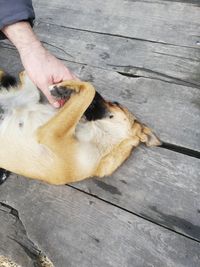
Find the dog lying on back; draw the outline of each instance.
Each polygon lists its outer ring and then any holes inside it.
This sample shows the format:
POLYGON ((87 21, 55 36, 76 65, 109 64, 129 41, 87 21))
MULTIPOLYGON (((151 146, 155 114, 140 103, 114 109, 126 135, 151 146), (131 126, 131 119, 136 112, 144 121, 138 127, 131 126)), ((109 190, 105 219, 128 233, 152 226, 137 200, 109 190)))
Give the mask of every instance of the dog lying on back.
POLYGON ((110 102, 103 99, 98 92, 96 92, 92 85, 86 82, 74 81, 65 81, 49 87, 49 89, 52 95, 59 100, 66 100, 64 106, 57 110, 52 107, 47 103, 41 103, 40 98, 40 92, 29 79, 23 71, 20 75, 20 83, 16 85, 14 79, 0 71, 0 168, 28 177, 41 180, 53 184, 64 184, 81 180, 93 176, 102 177, 112 174, 129 156, 133 148, 137 147, 142 142, 149 146, 153 146, 160 145, 160 142, 150 129, 137 121, 136 119, 127 109, 116 102, 110 102))

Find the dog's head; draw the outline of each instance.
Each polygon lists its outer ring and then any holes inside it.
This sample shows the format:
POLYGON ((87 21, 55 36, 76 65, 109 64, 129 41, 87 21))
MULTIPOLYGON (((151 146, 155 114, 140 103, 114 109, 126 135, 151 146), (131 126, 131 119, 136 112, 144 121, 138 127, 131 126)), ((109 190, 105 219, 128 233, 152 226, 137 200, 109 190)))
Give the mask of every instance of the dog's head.
POLYGON ((148 146, 157 146, 161 144, 161 143, 154 133, 153 133, 151 129, 137 121, 134 115, 125 107, 117 102, 106 101, 97 91, 92 102, 84 114, 88 121, 97 121, 97 120, 101 123, 102 127, 105 127, 105 131, 108 131, 117 137, 118 134, 119 139, 133 139, 133 144, 137 145, 137 138, 139 142, 144 142, 148 146))

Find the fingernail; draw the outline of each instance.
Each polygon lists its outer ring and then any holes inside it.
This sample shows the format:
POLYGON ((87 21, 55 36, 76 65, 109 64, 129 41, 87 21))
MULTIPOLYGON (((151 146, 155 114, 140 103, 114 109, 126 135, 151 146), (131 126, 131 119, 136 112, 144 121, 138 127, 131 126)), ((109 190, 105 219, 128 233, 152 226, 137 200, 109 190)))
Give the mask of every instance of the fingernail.
POLYGON ((53 105, 55 108, 59 108, 60 106, 59 102, 54 102, 53 105))

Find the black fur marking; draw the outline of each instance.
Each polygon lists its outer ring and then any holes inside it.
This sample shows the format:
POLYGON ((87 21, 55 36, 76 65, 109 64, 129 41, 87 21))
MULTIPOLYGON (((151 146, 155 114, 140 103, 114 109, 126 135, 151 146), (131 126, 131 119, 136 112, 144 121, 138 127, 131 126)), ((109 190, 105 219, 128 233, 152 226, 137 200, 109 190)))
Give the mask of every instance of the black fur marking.
POLYGON ((10 87, 13 87, 17 85, 17 81, 16 78, 8 74, 4 74, 0 81, 1 88, 2 87, 3 87, 7 89, 10 87))
POLYGON ((2 168, 0 168, 0 185, 4 183, 7 178, 9 177, 10 173, 10 172, 2 168))
POLYGON ((101 119, 107 116, 108 112, 108 108, 107 108, 105 100, 104 100, 98 92, 97 93, 96 91, 95 96, 92 102, 85 112, 84 114, 87 120, 89 121, 101 119))
POLYGON ((73 89, 62 86, 54 86, 52 90, 50 91, 51 95, 59 99, 69 99, 69 97, 73 94, 71 93, 75 93, 75 89, 74 91, 73 89))
MULTIPOLYGON (((101 119, 107 116, 108 114, 108 109, 106 105, 106 102, 101 95, 97 92, 96 92, 93 100, 90 105, 85 112, 84 115, 88 121, 96 120, 101 119)), ((50 91, 52 95, 58 99, 65 99, 65 100, 69 99, 71 95, 75 93, 75 90, 62 86, 54 86, 52 90, 50 91)))

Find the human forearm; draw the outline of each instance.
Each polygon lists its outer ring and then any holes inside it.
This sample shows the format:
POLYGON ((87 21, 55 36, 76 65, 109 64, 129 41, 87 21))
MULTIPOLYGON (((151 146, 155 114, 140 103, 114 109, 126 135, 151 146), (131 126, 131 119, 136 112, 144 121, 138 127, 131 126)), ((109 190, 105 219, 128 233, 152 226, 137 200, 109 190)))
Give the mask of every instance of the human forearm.
POLYGON ((23 22, 18 22, 7 26, 2 29, 3 32, 7 37, 15 46, 19 52, 20 54, 30 49, 37 48, 37 49, 42 47, 41 43, 40 42, 37 38, 28 22, 22 21, 23 22))
POLYGON ((0 39, 4 39, 6 36, 3 34, 2 29, 6 26, 11 25, 17 22, 22 21, 26 21, 30 23, 30 25, 33 25, 33 23, 35 16, 34 11, 31 0, 0 0, 0 39))
POLYGON ((15 46, 19 52, 21 59, 23 65, 28 75, 38 88, 40 88, 46 96, 50 103, 55 107, 59 107, 61 103, 58 103, 51 95, 49 91, 49 86, 56 83, 66 80, 73 79, 77 79, 75 75, 72 74, 68 68, 63 65, 63 63, 46 50, 36 36, 28 22, 18 22, 3 28, 3 32, 7 37, 15 46))

